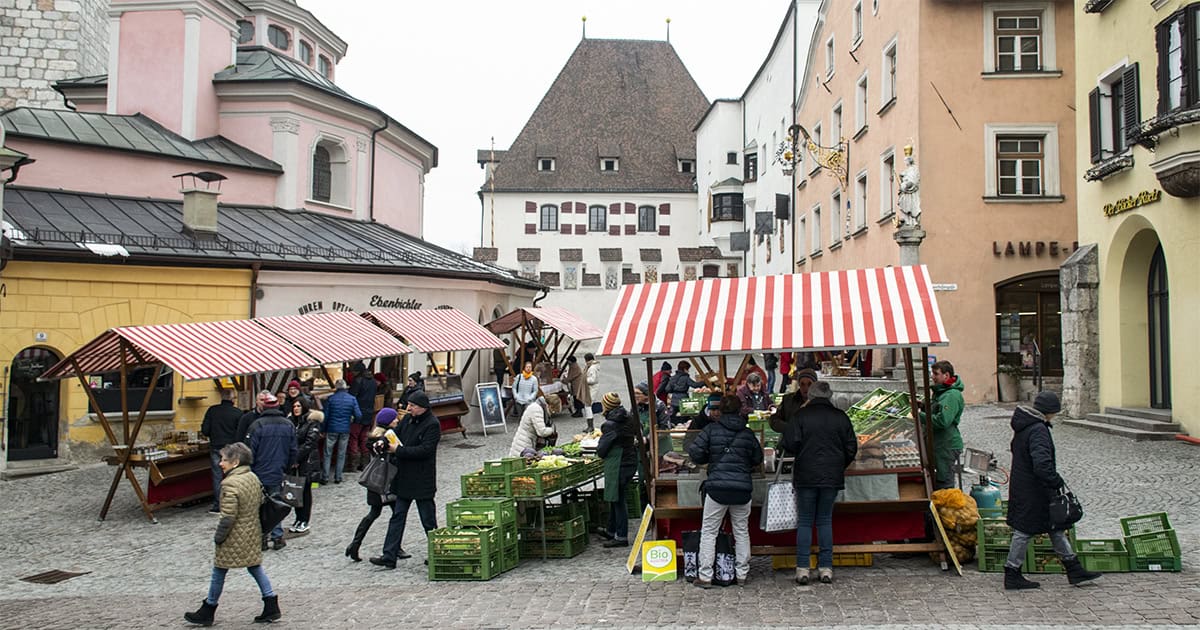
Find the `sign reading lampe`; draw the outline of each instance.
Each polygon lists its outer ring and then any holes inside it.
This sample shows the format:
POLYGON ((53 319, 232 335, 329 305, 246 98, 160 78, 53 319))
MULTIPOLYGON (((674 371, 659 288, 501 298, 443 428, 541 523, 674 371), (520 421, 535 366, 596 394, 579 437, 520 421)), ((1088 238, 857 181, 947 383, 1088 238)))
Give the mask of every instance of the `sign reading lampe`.
POLYGON ((839 137, 836 145, 829 147, 818 144, 801 124, 793 124, 788 130, 788 135, 780 144, 776 151, 775 162, 781 165, 784 175, 789 176, 794 174, 796 166, 802 162, 802 150, 807 150, 818 167, 825 170, 845 186, 848 182, 848 161, 849 143, 844 139, 839 137))

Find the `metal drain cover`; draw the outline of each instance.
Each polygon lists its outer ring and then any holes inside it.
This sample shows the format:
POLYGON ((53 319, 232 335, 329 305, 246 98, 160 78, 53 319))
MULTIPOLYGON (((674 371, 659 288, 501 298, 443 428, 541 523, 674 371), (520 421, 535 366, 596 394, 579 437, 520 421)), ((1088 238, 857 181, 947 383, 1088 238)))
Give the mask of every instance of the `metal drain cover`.
POLYGON ((58 570, 53 570, 21 578, 21 581, 38 584, 57 584, 75 577, 81 576, 90 573, 89 571, 79 572, 73 572, 58 570))

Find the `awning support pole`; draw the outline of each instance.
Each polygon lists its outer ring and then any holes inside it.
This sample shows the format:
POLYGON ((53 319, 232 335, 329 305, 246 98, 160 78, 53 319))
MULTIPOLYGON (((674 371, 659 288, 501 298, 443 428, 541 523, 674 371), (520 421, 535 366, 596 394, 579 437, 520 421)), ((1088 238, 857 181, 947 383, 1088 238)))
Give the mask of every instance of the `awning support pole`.
POLYGON ((460 368, 459 373, 460 375, 465 374, 478 353, 478 349, 472 350, 462 368, 460 368))
POLYGON ((927 496, 931 497, 933 490, 929 471, 934 468, 931 460, 933 455, 931 450, 929 437, 921 420, 919 405, 915 404, 917 400, 917 396, 912 349, 907 347, 902 350, 905 363, 906 377, 910 398, 910 411, 918 433, 917 437, 920 444, 919 449, 921 453, 922 466, 927 496))
MULTIPOLYGON (((125 445, 130 447, 129 414, 127 398, 128 382, 128 370, 126 350, 126 343, 122 338, 119 341, 120 371, 120 397, 122 409, 123 424, 122 431, 125 445)), ((153 382, 150 389, 153 389, 153 382)))
POLYGON ((633 378, 629 359, 622 359, 623 363, 624 373, 626 378, 631 412, 633 421, 638 423, 636 434, 636 438, 639 454, 639 460, 642 464, 642 469, 648 476, 651 469, 648 455, 647 446, 640 425, 640 417, 637 412, 635 391, 633 378))
MULTIPOLYGON (((656 465, 646 470, 647 478, 652 479, 657 479, 657 464, 660 460, 661 455, 658 451, 657 404, 658 400, 653 389, 653 359, 647 357, 645 361, 647 372, 647 384, 652 389, 649 393, 648 407, 650 432, 652 437, 649 447, 652 457, 652 462, 656 465)), ((647 483, 651 504, 653 504, 655 496, 654 484, 647 483)))

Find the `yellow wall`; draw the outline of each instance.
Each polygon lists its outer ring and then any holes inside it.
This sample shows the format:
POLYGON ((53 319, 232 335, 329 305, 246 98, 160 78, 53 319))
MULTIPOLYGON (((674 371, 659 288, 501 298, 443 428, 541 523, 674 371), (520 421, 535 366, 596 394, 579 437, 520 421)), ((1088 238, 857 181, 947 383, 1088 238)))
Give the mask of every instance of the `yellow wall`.
MULTIPOLYGON (((1149 394, 1146 285, 1149 260, 1156 246, 1161 242, 1168 269, 1173 418, 1193 435, 1200 435, 1200 384, 1191 365, 1200 354, 1200 329, 1194 323, 1200 302, 1200 199, 1175 198, 1163 192, 1160 201, 1107 218, 1103 206, 1142 191, 1162 190, 1150 163, 1200 146, 1200 124, 1180 128, 1178 138, 1164 132, 1154 153, 1136 145, 1132 150, 1133 168, 1094 183, 1081 180, 1078 186, 1078 219, 1080 242, 1099 244, 1100 406, 1148 407, 1149 394)), ((1155 79, 1157 60, 1154 26, 1190 1, 1174 0, 1155 10, 1149 2, 1116 2, 1099 14, 1082 13, 1083 3, 1077 3, 1077 127, 1082 130, 1089 128, 1088 93, 1097 86, 1098 78, 1123 60, 1138 64, 1142 121, 1155 117, 1158 97, 1155 79)), ((1080 174, 1091 167, 1088 133, 1080 133, 1077 142, 1080 174)))
MULTIPOLYGON (((121 326, 248 318, 251 271, 11 261, 0 274, 0 282, 4 283, 7 296, 0 298, 0 361, 7 365, 18 352, 29 346, 49 347, 64 357, 109 328, 121 326), (38 333, 45 333, 45 341, 38 341, 38 333)), ((87 417, 87 397, 77 379, 62 380, 60 435, 60 459, 73 449, 76 461, 93 461, 107 441, 100 425, 87 417)), ((204 395, 213 399, 176 404, 175 429, 198 430, 206 406, 215 401, 215 390, 211 382, 184 383, 176 376, 175 397, 204 395)), ((170 428, 171 421, 148 422, 156 431, 170 428)), ((115 426, 116 434, 121 435, 120 425, 115 426)))

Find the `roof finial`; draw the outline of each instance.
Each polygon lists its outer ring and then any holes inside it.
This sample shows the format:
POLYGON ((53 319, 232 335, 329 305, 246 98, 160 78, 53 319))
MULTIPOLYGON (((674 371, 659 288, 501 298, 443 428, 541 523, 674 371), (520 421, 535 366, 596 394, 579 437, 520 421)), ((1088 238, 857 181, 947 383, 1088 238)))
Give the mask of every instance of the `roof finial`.
POLYGON ((582 23, 582 35, 583 39, 586 39, 586 26, 587 18, 585 14, 581 19, 582 23))
POLYGON ((665 20, 666 24, 666 40, 668 44, 670 41, 670 28, 671 18, 667 17, 665 20))

